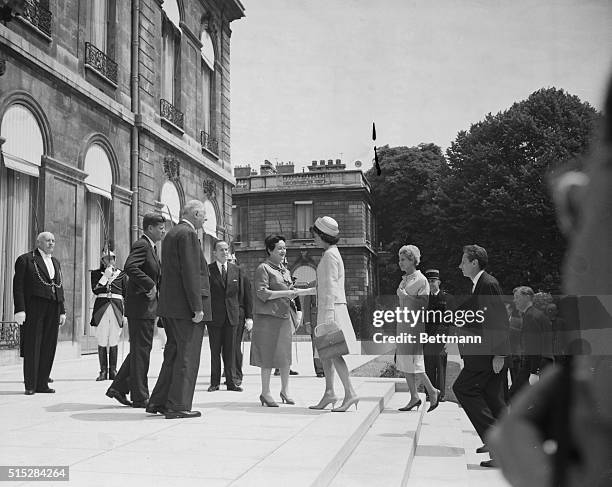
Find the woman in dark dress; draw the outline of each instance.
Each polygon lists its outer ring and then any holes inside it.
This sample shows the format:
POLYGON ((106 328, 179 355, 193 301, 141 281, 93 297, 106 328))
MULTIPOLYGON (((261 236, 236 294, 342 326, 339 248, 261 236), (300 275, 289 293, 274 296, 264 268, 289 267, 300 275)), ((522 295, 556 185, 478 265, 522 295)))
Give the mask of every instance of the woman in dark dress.
POLYGON ((271 407, 278 407, 270 392, 270 379, 273 368, 280 369, 281 383, 280 397, 284 403, 295 404, 288 394, 289 376, 291 361, 291 347, 293 330, 297 323, 297 315, 294 300, 298 293, 294 289, 289 271, 282 265, 286 252, 284 236, 267 236, 265 243, 267 259, 256 268, 253 284, 253 323, 250 364, 261 368, 261 376, 262 388, 260 398, 261 404, 271 407))

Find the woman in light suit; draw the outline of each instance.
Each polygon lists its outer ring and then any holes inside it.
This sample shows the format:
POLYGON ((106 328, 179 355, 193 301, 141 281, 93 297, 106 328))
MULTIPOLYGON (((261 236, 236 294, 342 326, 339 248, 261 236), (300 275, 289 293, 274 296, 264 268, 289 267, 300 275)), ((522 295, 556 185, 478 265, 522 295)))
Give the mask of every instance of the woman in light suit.
MULTIPOLYGON (((359 347, 347 308, 344 284, 344 267, 342 258, 336 245, 339 240, 339 230, 337 222, 331 217, 325 216, 316 220, 311 230, 313 234, 315 245, 324 249, 322 257, 317 268, 316 290, 311 290, 310 294, 317 294, 317 325, 333 322, 339 326, 343 333, 350 353, 359 353, 359 347)), ((337 412, 345 412, 353 403, 356 409, 359 399, 354 389, 349 376, 349 369, 342 355, 322 360, 325 375, 326 387, 324 394, 318 404, 309 407, 312 409, 324 409, 328 404, 332 404, 332 411, 337 412), (345 390, 344 400, 339 408, 333 408, 337 400, 334 390, 334 368, 337 372, 345 390)))

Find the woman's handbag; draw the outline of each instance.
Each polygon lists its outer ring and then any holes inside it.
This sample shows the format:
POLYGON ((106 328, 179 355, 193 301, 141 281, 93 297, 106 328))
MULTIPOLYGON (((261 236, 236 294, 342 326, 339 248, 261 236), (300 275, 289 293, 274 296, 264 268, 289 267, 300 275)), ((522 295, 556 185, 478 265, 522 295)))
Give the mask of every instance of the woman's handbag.
POLYGON ((314 331, 314 341, 318 354, 321 359, 327 359, 348 354, 349 352, 347 343, 343 333, 336 323, 331 322, 329 323, 321 324, 316 327, 314 331))

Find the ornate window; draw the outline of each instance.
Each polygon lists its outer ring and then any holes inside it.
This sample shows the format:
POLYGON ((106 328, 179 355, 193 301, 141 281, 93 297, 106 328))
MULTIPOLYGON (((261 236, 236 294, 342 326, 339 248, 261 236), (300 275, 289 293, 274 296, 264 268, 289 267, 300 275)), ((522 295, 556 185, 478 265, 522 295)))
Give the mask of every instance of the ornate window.
POLYGON ((0 227, 2 231, 0 235, 0 321, 12 321, 14 312, 12 288, 13 268, 18 256, 32 249, 36 232, 42 231, 36 212, 38 196, 38 179, 44 148, 43 135, 35 116, 25 105, 13 104, 6 111, 0 123, 0 136, 6 140, 2 147, 2 156, 0 160, 0 227))
POLYGON ((90 8, 88 12, 88 40, 85 44, 85 66, 94 70, 99 74, 116 85, 117 81, 118 67, 113 58, 115 49, 114 43, 115 35, 115 0, 100 0, 90 3, 90 8))
MULTIPOLYGON (((168 0, 163 3, 162 24, 162 86, 161 98, 171 105, 177 112, 180 107, 180 45, 181 41, 180 16, 178 4, 176 0, 168 0)), ((172 112, 172 119, 168 119, 182 129, 182 112, 178 118, 172 112), (180 117, 180 125, 176 123, 180 117)), ((162 117, 166 118, 162 112, 162 117)))

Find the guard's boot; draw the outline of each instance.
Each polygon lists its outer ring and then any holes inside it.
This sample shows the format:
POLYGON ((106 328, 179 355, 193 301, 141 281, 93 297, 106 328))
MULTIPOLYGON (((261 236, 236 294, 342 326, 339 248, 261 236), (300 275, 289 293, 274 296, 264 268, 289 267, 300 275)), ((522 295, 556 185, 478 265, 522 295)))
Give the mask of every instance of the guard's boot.
POLYGON ((96 379, 96 381, 103 381, 108 379, 108 371, 107 352, 106 347, 102 347, 98 346, 98 352, 100 367, 100 371, 99 375, 96 379))
POLYGON ((109 350, 109 379, 114 380, 117 373, 117 360, 118 346, 111 346, 109 350))

